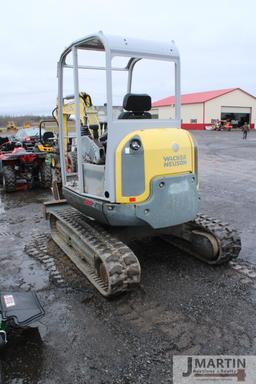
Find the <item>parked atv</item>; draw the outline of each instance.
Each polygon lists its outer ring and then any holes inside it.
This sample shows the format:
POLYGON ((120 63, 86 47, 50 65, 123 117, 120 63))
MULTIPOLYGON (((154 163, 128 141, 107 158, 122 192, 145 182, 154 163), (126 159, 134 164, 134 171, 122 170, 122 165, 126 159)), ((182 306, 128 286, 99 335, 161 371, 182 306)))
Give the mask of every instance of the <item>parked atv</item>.
POLYGON ((52 174, 50 165, 46 162, 46 154, 38 152, 28 152, 23 148, 21 143, 16 143, 12 152, 0 152, 0 174, 2 174, 2 182, 6 192, 13 192, 17 190, 20 185, 27 185, 28 190, 32 188, 38 183, 42 188, 50 188, 52 183, 52 174))

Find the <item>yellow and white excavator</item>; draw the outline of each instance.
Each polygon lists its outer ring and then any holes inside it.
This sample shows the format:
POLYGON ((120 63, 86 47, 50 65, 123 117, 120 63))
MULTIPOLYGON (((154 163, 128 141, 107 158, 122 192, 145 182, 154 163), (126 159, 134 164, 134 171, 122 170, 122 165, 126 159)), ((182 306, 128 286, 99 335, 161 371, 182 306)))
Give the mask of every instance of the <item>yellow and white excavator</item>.
MULTIPOLYGON (((66 171, 69 173, 77 172, 77 145, 73 142, 76 142, 76 134, 73 126, 73 131, 69 132, 68 128, 69 120, 71 116, 75 116, 76 108, 76 104, 74 99, 74 95, 69 95, 71 96, 67 96, 63 99, 62 112, 62 123, 63 135, 64 155, 66 167, 66 171)), ((90 95, 80 91, 79 96, 79 120, 81 128, 81 135, 86 136, 93 137, 96 141, 104 132, 104 125, 100 124, 96 108, 92 104, 90 95)), ((58 123, 58 99, 57 101, 57 105, 53 112, 53 116, 58 123)))
POLYGON ((241 242, 238 233, 228 225, 199 214, 198 167, 198 150, 195 141, 187 131, 180 129, 180 63, 179 54, 174 42, 166 43, 158 43, 131 38, 105 35, 100 32, 74 42, 62 53, 58 65, 58 104, 55 112, 59 127, 59 143, 62 189, 65 200, 56 200, 46 203, 46 213, 50 221, 52 238, 85 275, 103 296, 109 296, 121 293, 135 287, 140 283, 141 271, 138 259, 129 247, 129 240, 156 236, 179 247, 186 252, 212 265, 222 264, 236 258, 240 252, 241 242), (161 120, 153 118, 151 112, 151 97, 147 94, 133 92, 133 71, 137 63, 147 60, 174 64, 175 72, 175 92, 176 96, 175 115, 172 119, 161 120), (104 71, 107 100, 105 122, 101 123, 89 95, 79 91, 80 74, 84 70, 104 71), (127 92, 123 96, 123 112, 116 118, 113 112, 113 72, 124 71, 127 75, 127 92), (105 65, 81 64, 78 59, 80 52, 90 54, 93 50, 105 55, 105 65), (68 69, 73 70, 74 95, 64 97, 63 92, 63 72, 68 69), (117 57, 127 58, 125 67, 115 67, 112 60, 117 57), (70 132, 68 128, 69 115, 75 115, 75 130, 70 132), (68 166, 68 158, 71 153, 75 153, 72 167, 68 166))
MULTIPOLYGON (((69 174, 77 173, 77 146, 75 128, 72 118, 75 114, 76 106, 73 95, 64 97, 63 101, 62 110, 62 118, 64 155, 65 170, 69 174), (71 129, 67 128, 71 124, 71 129)), ((100 133, 101 137, 104 133, 105 124, 100 123, 96 108, 92 105, 91 96, 83 92, 79 92, 79 109, 80 113, 79 118, 81 129, 81 134, 90 136, 97 141, 100 133)), ((59 153, 59 146, 55 145, 52 151, 51 160, 53 171, 53 194, 55 199, 59 199, 62 193, 61 167, 59 153)), ((55 122, 58 126, 58 98, 56 104, 57 104, 52 113, 55 122)), ((54 131, 57 133, 58 129, 54 131)))

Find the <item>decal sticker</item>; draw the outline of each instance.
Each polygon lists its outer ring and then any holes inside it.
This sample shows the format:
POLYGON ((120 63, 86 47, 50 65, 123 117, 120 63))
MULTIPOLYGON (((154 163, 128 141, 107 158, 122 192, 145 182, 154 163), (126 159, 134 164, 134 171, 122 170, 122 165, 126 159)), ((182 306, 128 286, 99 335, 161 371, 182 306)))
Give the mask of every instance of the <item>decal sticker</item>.
POLYGON ((14 306, 15 306, 15 301, 13 295, 4 295, 3 298, 4 298, 5 306, 8 308, 14 306))

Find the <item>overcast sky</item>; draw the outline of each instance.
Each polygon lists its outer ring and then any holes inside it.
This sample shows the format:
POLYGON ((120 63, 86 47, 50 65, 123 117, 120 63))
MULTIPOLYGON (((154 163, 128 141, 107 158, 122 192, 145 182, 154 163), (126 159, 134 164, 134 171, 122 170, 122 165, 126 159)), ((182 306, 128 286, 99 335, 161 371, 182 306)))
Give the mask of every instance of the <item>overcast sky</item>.
MULTIPOLYGON (((106 33, 157 40, 175 40, 180 52, 182 67, 181 77, 183 93, 234 87, 239 87, 255 95, 256 91, 255 63, 256 57, 256 2, 252 0, 216 0, 212 1, 202 0, 156 0, 89 0, 10 0, 1 2, 0 45, 1 58, 0 67, 0 114, 48 114, 54 108, 57 91, 56 64, 63 49, 76 39, 99 30, 106 33)), ((95 84, 96 90, 99 84, 95 84)))

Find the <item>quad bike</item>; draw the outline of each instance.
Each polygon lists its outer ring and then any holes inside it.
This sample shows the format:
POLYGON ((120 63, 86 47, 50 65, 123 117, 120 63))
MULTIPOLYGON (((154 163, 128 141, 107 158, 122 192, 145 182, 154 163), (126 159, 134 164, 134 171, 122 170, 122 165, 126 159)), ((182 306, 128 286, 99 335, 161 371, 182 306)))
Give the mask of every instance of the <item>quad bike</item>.
POLYGON ((8 331, 12 328, 26 328, 32 324, 39 321, 44 315, 44 310, 41 305, 37 297, 36 293, 32 292, 0 292, 0 349, 5 346, 8 340, 8 331))
POLYGON ((237 231, 228 225, 199 213, 198 149, 195 141, 188 131, 181 129, 180 110, 180 63, 179 54, 174 42, 159 43, 118 36, 107 36, 100 32, 76 41, 64 50, 58 63, 58 104, 56 110, 59 128, 58 146, 60 158, 62 192, 66 200, 54 200, 45 204, 46 215, 50 222, 52 238, 104 297, 109 297, 129 290, 139 285, 141 277, 141 270, 139 261, 129 246, 130 240, 154 237, 171 244, 211 265, 223 264, 237 257, 241 248, 241 241, 237 231), (174 65, 175 95, 176 99, 175 118, 163 120, 154 119, 151 114, 151 97, 147 94, 132 93, 134 67, 146 59, 154 60, 174 65), (105 71, 106 81, 107 113, 104 133, 89 95, 79 91, 79 80, 83 70, 105 71), (112 78, 115 71, 127 72, 127 92, 123 99, 123 111, 117 119, 113 113, 112 78), (68 126, 68 114, 75 114, 75 125, 76 165, 71 172, 66 163, 70 152, 68 126), (78 54, 83 50, 88 54, 92 51, 105 52, 105 66, 78 63, 78 54), (74 95, 63 96, 63 72, 69 68, 73 70, 74 86, 74 95), (126 59, 126 67, 114 67, 112 60, 116 58, 126 59))
POLYGON ((33 188, 37 182, 43 188, 50 188, 52 182, 51 167, 47 164, 45 153, 28 152, 22 147, 20 143, 16 143, 13 151, 0 153, 0 173, 2 176, 2 182, 6 192, 13 192, 22 188, 23 190, 24 184, 29 189, 33 188))
POLYGON ((233 127, 231 121, 227 121, 224 125, 224 130, 231 131, 231 130, 233 127))

